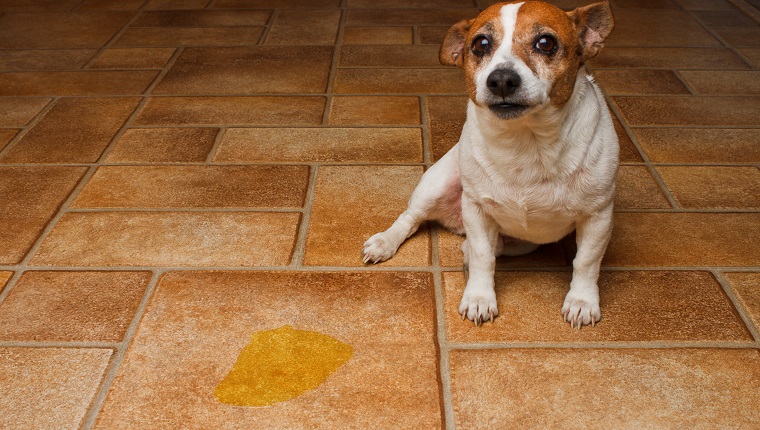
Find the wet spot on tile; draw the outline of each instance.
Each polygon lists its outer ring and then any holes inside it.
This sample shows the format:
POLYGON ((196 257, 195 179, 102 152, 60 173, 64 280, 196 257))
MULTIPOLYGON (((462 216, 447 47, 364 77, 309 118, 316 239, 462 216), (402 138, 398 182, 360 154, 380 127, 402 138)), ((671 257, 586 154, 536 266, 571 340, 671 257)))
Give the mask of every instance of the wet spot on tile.
POLYGON ((678 203, 687 208, 760 208, 760 169, 753 167, 685 166, 661 166, 657 169, 678 203))
POLYGON ((241 352, 231 370, 214 390, 214 395, 220 402, 236 406, 266 406, 286 401, 319 387, 353 355, 353 347, 328 335, 313 331, 293 329, 289 324, 279 328, 257 332, 252 335, 250 342, 241 352))
POLYGON ((704 128, 634 128, 633 131, 639 143, 651 161, 658 163, 756 163, 760 162, 760 132, 756 129, 704 128))
POLYGON ((206 160, 215 142, 219 129, 213 128, 149 128, 139 129, 135 128, 126 130, 109 152, 105 161, 111 163, 169 163, 202 162, 206 160))

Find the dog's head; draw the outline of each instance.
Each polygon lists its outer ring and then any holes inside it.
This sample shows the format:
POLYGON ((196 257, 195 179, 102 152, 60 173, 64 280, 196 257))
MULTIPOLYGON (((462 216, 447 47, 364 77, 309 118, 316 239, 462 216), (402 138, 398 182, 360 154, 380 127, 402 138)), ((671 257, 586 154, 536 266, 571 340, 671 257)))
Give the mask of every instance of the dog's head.
POLYGON ((469 96, 476 105, 487 109, 500 119, 513 119, 546 105, 560 106, 567 102, 572 94, 578 71, 583 62, 596 56, 613 27, 613 18, 608 2, 597 3, 566 12, 546 3, 533 1, 494 4, 472 20, 464 20, 449 28, 439 53, 439 61, 445 65, 455 65, 464 69, 469 96))

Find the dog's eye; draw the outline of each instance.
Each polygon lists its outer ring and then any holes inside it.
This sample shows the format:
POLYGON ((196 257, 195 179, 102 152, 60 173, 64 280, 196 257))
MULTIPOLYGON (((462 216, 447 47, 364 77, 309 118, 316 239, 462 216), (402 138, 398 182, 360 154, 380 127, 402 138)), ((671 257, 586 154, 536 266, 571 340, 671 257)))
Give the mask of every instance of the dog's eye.
POLYGON ((549 35, 540 35, 536 40, 534 45, 536 50, 543 53, 548 54, 552 54, 556 50, 557 44, 557 40, 553 36, 549 35))
POLYGON ((491 47, 491 41, 487 36, 483 35, 479 35, 473 39, 471 47, 472 52, 476 55, 481 56, 485 55, 490 51, 491 47))

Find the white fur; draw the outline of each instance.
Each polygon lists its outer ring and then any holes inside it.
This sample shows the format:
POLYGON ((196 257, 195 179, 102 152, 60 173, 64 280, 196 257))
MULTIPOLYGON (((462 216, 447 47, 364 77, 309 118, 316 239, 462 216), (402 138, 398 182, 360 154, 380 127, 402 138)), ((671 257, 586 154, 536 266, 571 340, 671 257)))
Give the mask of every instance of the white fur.
MULTIPOLYGON (((562 309, 565 319, 573 325, 593 324, 601 318, 597 282, 600 264, 612 231, 612 206, 618 163, 618 143, 612 120, 600 90, 582 70, 576 78, 573 94, 565 105, 539 104, 521 117, 511 120, 500 119, 487 108, 469 101, 466 121, 458 144, 425 173, 410 200, 408 207, 388 230, 374 235, 364 244, 364 261, 376 263, 390 258, 405 239, 415 232, 424 220, 436 220, 458 232, 463 228, 467 238, 463 246, 469 277, 458 312, 477 324, 498 315, 494 285, 495 256, 516 255, 534 250, 536 245, 558 241, 576 229, 578 250, 573 263, 573 279, 562 309), (460 203, 451 199, 460 187, 462 191, 460 203), (503 235, 519 240, 510 242, 503 240, 503 235), (461 225, 458 210, 461 203, 461 225)), ((478 93, 485 90, 485 77, 497 65, 510 62, 512 68, 519 63, 503 42, 487 66, 475 78, 478 93)), ((506 29, 513 28, 519 4, 502 8, 502 19, 506 29)), ((538 92, 543 85, 540 78, 517 67, 525 85, 538 92)), ((543 90, 547 99, 550 90, 543 90)))

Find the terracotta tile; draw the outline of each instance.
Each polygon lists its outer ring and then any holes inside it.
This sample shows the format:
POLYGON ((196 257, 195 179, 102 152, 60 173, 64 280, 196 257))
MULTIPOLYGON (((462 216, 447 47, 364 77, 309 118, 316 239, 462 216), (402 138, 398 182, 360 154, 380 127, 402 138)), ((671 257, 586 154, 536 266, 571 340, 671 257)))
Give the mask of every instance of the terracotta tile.
POLYGON ((128 129, 115 144, 111 149, 106 158, 106 162, 119 163, 204 162, 213 148, 219 130, 215 128, 150 128, 148 129, 128 129))
POLYGON ((62 70, 77 70, 81 68, 94 56, 97 51, 90 49, 81 49, 77 50, 6 50, 0 51, 0 71, 25 71, 62 70))
POLYGON ((616 0, 613 6, 617 9, 622 8, 632 8, 655 9, 676 9, 680 8, 672 1, 670 0, 616 0))
POLYGON ((25 272, 0 307, 0 338, 4 341, 64 341, 121 342, 141 300, 151 276, 151 272, 25 272), (27 318, 32 314, 36 318, 27 318))
POLYGON ((175 48, 113 48, 104 50, 92 64, 90 67, 94 69, 128 69, 151 68, 163 68, 175 52, 175 48))
POLYGON ((65 214, 55 227, 32 260, 33 265, 92 266, 259 266, 288 265, 299 222, 298 213, 213 212, 86 212, 65 214))
POLYGON ((228 272, 172 272, 162 278, 103 408, 95 428, 262 428, 442 428, 437 379, 437 355, 433 336, 435 324, 433 289, 431 275, 422 273, 228 272), (354 355, 320 386, 288 401, 265 407, 232 407, 219 403, 213 396, 214 387, 223 379, 254 332, 277 328, 284 325, 326 334, 352 346, 354 355), (346 310, 367 320, 360 324, 345 324, 346 310), (415 318, 399 315, 398 308, 415 308, 415 318))
POLYGON ((370 96, 337 96, 332 99, 330 115, 328 120, 329 124, 354 124, 359 125, 392 124, 405 125, 420 124, 420 100, 416 97, 370 96))
POLYGON ((615 215, 613 235, 604 260, 604 266, 639 267, 757 266, 760 262, 760 213, 619 213, 615 215))
MULTIPOLYGON (((4 287, 7 283, 8 280, 13 276, 13 272, 3 271, 1 272, 0 273, 0 286, 4 287)), ((2 291, 2 288, 0 288, 0 291, 2 291)))
POLYGON ((760 68, 760 48, 743 48, 738 50, 743 56, 749 60, 749 62, 755 66, 755 68, 760 68))
POLYGON ((687 10, 706 10, 713 11, 732 10, 736 10, 736 7, 726 0, 673 0, 681 7, 687 10))
POLYGON ((432 44, 440 46, 444 39, 445 35, 448 30, 456 21, 453 21, 451 25, 445 26, 422 26, 418 27, 418 32, 421 44, 432 44))
POLYGON ((26 125, 33 120, 36 116, 51 100, 50 98, 42 98, 0 97, 0 127, 21 127, 26 125))
POLYGON ((334 92, 351 94, 364 93, 374 94, 391 93, 414 94, 422 93, 443 94, 464 94, 465 90, 463 74, 460 69, 376 69, 339 69, 335 75, 334 92))
POLYGON ((573 331, 564 320, 560 311, 571 280, 571 272, 509 272, 496 273, 496 292, 500 316, 493 321, 478 327, 463 319, 457 312, 466 283, 462 272, 444 272, 444 309, 449 341, 454 343, 545 342, 676 341, 694 343, 715 341, 741 343, 752 342, 752 338, 718 282, 707 272, 676 272, 654 271, 602 272, 599 282, 602 319, 597 326, 573 331), (706 308, 711 309, 708 316, 702 310, 706 308))
POLYGON ((214 160, 218 162, 346 162, 419 163, 423 162, 421 130, 417 128, 263 128, 237 129, 233 128, 226 131, 214 160))
POLYGON ((747 65, 729 49, 723 48, 691 48, 671 47, 667 48, 647 47, 618 47, 610 46, 604 48, 597 57, 590 61, 590 65, 596 70, 600 68, 659 68, 688 69, 748 69, 747 65))
POLYGON ((612 99, 618 105, 626 121, 633 126, 661 125, 684 126, 694 125, 699 126, 747 126, 760 125, 760 117, 754 114, 760 110, 760 97, 705 97, 683 96, 659 97, 627 97, 619 96, 612 99))
POLYGON ((213 46, 246 45, 256 44, 263 32, 263 27, 206 27, 202 28, 188 27, 139 27, 127 29, 114 43, 114 47, 165 47, 188 46, 213 46))
POLYGON ((110 360, 113 351, 109 349, 35 348, 7 348, 0 348, 0 382, 4 387, 3 394, 0 398, 0 408, 3 412, 4 427, 19 429, 23 428, 36 429, 45 428, 68 429, 77 429, 83 420, 97 391, 110 360))
POLYGON ((325 98, 321 97, 152 97, 148 101, 135 121, 139 125, 222 125, 229 126, 244 125, 310 125, 321 124, 325 105, 325 98))
MULTIPOLYGON (((403 0, 348 0, 347 5, 350 8, 405 8, 410 7, 410 2, 403 0)), ((449 8, 466 7, 468 8, 477 7, 475 0, 421 0, 413 2, 413 7, 420 8, 449 8)))
POLYGON ((199 48, 188 48, 181 53, 172 67, 153 92, 157 94, 254 94, 258 93, 291 94, 297 93, 317 94, 325 91, 332 61, 332 47, 300 47, 294 46, 287 49, 271 46, 251 47, 199 48))
POLYGON ((74 9, 77 5, 77 0, 64 0, 60 1, 54 0, 35 0, 31 1, 27 0, 5 0, 1 6, 0 4, 0 12, 36 11, 66 11, 74 9))
POLYGON ((668 209, 672 207, 668 202, 662 191, 646 167, 642 166, 621 166, 618 173, 615 200, 614 204, 616 209, 668 209))
POLYGON ((145 2, 145 0, 120 0, 116 2, 112 0, 85 0, 78 9, 83 11, 100 10, 138 10, 145 2))
POLYGON ((292 8, 336 8, 340 6, 341 0, 213 0, 211 8, 229 8, 233 9, 254 8, 283 8, 287 9, 292 8))
POLYGON ((437 161, 455 145, 459 140, 464 123, 466 119, 467 97, 427 97, 427 114, 429 119, 430 137, 431 142, 433 159, 437 161))
POLYGON ((612 95, 621 94, 690 94, 689 91, 672 71, 662 70, 598 70, 593 73, 596 79, 607 93, 612 95))
POLYGON ((756 328, 760 328, 760 273, 746 273, 736 272, 734 273, 724 273, 725 278, 728 280, 731 287, 741 306, 750 317, 756 328))
POLYGON ((620 148, 619 157, 620 162, 631 163, 638 163, 643 162, 641 155, 623 126, 614 114, 612 116, 613 124, 617 135, 620 148))
POLYGON ((267 36, 265 44, 270 45, 335 45, 341 14, 341 10, 315 10, 280 10, 275 19, 267 36))
POLYGON ((760 133, 755 129, 718 129, 696 128, 638 128, 633 129, 639 143, 651 161, 659 163, 756 163, 760 162, 760 133))
POLYGON ((760 208, 760 170, 756 167, 669 166, 662 166, 657 169, 678 203, 685 208, 760 208))
MULTIPOLYGON (((361 252, 363 243, 372 235, 389 227, 406 207, 407 202, 423 171, 421 166, 324 166, 319 169, 317 178, 314 203, 313 202, 304 264, 312 266, 363 266, 361 252), (358 194, 357 189, 363 190, 358 194)), ((397 255, 380 266, 426 266, 430 264, 430 234, 424 229, 408 240, 401 246, 397 255)))
POLYGON ((663 46, 671 47, 675 44, 680 47, 691 47, 720 46, 720 42, 716 39, 685 11, 675 10, 659 10, 655 13, 646 9, 616 9, 615 14, 615 29, 605 42, 606 46, 634 46, 638 47, 651 46, 663 46), (674 41, 673 28, 678 28, 678 37, 674 41))
POLYGON ((309 179, 309 166, 103 166, 98 169, 71 205, 82 208, 220 208, 282 207, 299 208, 303 206, 309 179))
POLYGON ((54 163, 95 162, 137 106, 139 100, 135 98, 63 98, 58 100, 51 110, 24 136, 7 152, 0 159, 4 162, 45 162, 54 163))
POLYGON ((738 11, 718 11, 712 10, 710 11, 705 11, 695 12, 694 15, 698 17, 707 25, 711 27, 757 27, 759 24, 748 16, 738 11))
POLYGON ((138 19, 130 25, 134 27, 151 27, 155 26, 166 27, 216 27, 239 26, 262 26, 266 25, 272 12, 263 10, 237 10, 233 11, 219 10, 184 10, 182 11, 147 11, 142 13, 138 19))
POLYGON ((0 250, 0 264, 9 265, 19 263, 44 228, 73 189, 87 169, 80 167, 0 167, 0 238, 0 243, 4 243, 0 250))
POLYGON ((149 10, 173 10, 196 9, 204 9, 208 3, 208 0, 150 0, 144 5, 144 9, 149 10))
POLYGON ((0 17, 0 48, 10 49, 101 48, 131 19, 132 12, 46 12, 44 13, 10 13, 0 17), (81 31, 84 27, 88 31, 81 31))
POLYGON ((158 75, 158 71, 77 71, 75 72, 14 72, 0 74, 0 95, 23 96, 49 95, 64 96, 132 95, 142 94, 158 75))
POLYGON ((728 94, 748 95, 753 94, 755 95, 760 94, 760 71, 682 71, 681 74, 691 87, 695 89, 698 94, 715 94, 717 95, 728 94))
POLYGON ((563 427, 627 428, 642 426, 653 428, 723 428, 746 424, 750 427, 760 419, 754 396, 760 385, 760 355, 757 350, 685 349, 509 349, 505 350, 453 351, 450 356, 453 406, 457 428, 558 428, 563 427))
POLYGON ((754 27, 749 28, 716 28, 715 31, 728 43, 736 47, 760 47, 760 28, 754 27))
POLYGON ((0 151, 5 148, 6 145, 18 134, 18 130, 8 129, 0 129, 0 151))
MULTIPOLYGON (((548 267, 564 267, 568 265, 569 261, 565 251, 564 242, 568 239, 563 239, 562 241, 541 246, 535 251, 524 256, 516 257, 498 257, 496 261, 497 268, 519 268, 548 267)), ((450 267, 458 269, 462 268, 462 254, 461 247, 464 240, 464 236, 456 235, 441 227, 437 227, 440 266, 445 267, 450 267)))
POLYGON ((472 8, 463 8, 459 9, 447 8, 434 8, 432 9, 348 9, 347 14, 346 25, 398 25, 403 26, 407 25, 426 26, 450 26, 463 19, 471 19, 478 15, 480 9, 472 8))
POLYGON ((409 44, 413 43, 413 34, 412 27, 383 27, 361 26, 355 27, 345 27, 343 35, 343 45, 384 45, 409 44))
POLYGON ((389 67, 421 67, 440 66, 438 59, 438 54, 439 48, 431 45, 412 45, 406 46, 402 45, 398 46, 346 46, 342 48, 339 65, 345 67, 358 66, 389 67))

